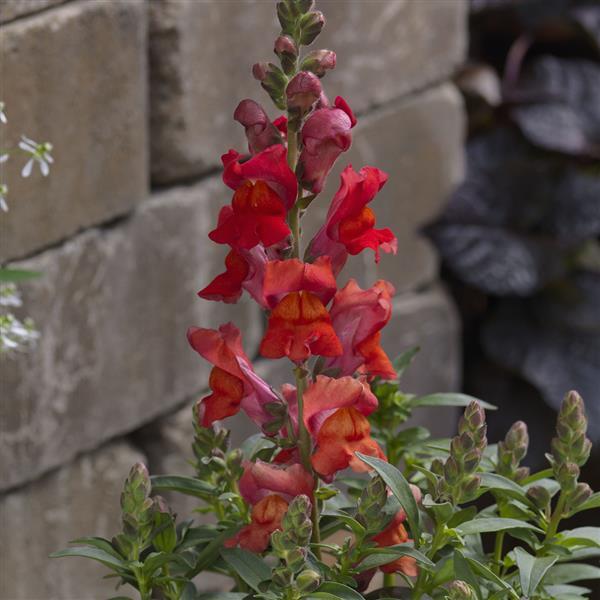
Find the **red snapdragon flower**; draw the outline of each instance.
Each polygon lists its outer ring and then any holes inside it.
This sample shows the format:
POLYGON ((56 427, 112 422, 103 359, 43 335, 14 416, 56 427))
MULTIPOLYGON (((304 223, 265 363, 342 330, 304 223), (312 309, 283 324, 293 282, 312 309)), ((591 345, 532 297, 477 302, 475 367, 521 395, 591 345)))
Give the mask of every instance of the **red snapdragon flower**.
MULTIPOLYGON (((406 518, 405 512, 401 509, 395 516, 389 525, 380 533, 373 537, 373 541, 380 547, 387 547, 412 541, 409 537, 407 532, 403 524, 406 518)), ((403 556, 389 563, 380 566, 381 571, 385 573, 390 573, 399 572, 409 576, 416 576, 418 571, 415 559, 407 556, 403 556)))
POLYGON ((387 175, 375 167, 363 167, 357 174, 350 165, 341 173, 341 184, 332 201, 324 224, 314 237, 310 245, 310 254, 314 256, 329 255, 332 259, 333 270, 336 275, 343 268, 348 254, 356 255, 366 248, 374 249, 376 262, 379 262, 379 251, 397 253, 397 240, 389 228, 379 229, 374 228, 376 220, 373 211, 367 206, 387 181, 387 175))
POLYGON ((243 464, 244 472, 239 482, 240 493, 249 504, 255 504, 268 495, 277 494, 289 502, 295 497, 303 494, 312 499, 314 483, 313 476, 305 470, 303 466, 297 463, 289 465, 276 465, 258 460, 254 463, 247 461, 243 464))
POLYGON ((301 134, 303 149, 298 160, 302 170, 302 180, 303 186, 315 193, 319 193, 322 189, 327 176, 340 154, 350 148, 352 139, 351 130, 356 123, 356 118, 344 99, 338 96, 335 100, 334 107, 325 106, 314 111, 307 119, 302 129, 301 134))
POLYGON ((260 345, 260 353, 266 358, 280 358, 286 356, 295 362, 300 363, 313 355, 330 356, 339 356, 342 352, 342 347, 332 327, 329 313, 318 296, 308 291, 296 291, 288 294, 278 303, 270 314, 267 330, 260 345))
POLYGON ((207 428, 215 421, 237 414, 241 408, 261 427, 271 421, 273 417, 262 407, 267 403, 281 401, 269 385, 254 372, 250 361, 243 351, 240 330, 231 323, 227 323, 216 330, 193 327, 189 329, 187 334, 188 340, 193 349, 214 365, 209 378, 209 383, 212 393, 200 401, 199 410, 200 425, 207 428))
POLYGON ((238 190, 244 183, 262 181, 279 197, 287 211, 294 205, 297 197, 298 185, 294 172, 287 165, 287 150, 285 146, 278 144, 268 147, 250 158, 241 155, 233 149, 226 154, 222 155, 221 159, 224 167, 223 178, 224 183, 233 190, 238 190))
POLYGON ((264 297, 263 286, 266 265, 268 261, 267 253, 262 245, 258 245, 250 250, 238 250, 232 249, 225 258, 226 271, 220 274, 208 285, 198 292, 198 296, 207 300, 220 301, 227 303, 235 303, 240 297, 244 288, 264 309, 269 307, 264 297))
POLYGON ((336 294, 337 286, 336 281, 332 271, 330 257, 320 257, 313 263, 305 263, 298 259, 278 260, 267 262, 265 269, 263 293, 269 306, 274 307, 287 293, 304 290, 312 293, 319 298, 325 306, 336 294))
POLYGON ((260 104, 250 99, 244 99, 238 105, 234 113, 233 118, 241 124, 245 129, 246 136, 248 140, 248 147, 251 154, 256 154, 269 147, 283 142, 281 134, 277 128, 270 120, 268 116, 260 104))
POLYGON ((317 434, 317 448, 311 458, 312 467, 325 479, 331 479, 336 472, 349 467, 358 472, 365 472, 371 469, 354 454, 358 452, 385 460, 385 455, 376 441, 370 437, 370 425, 366 417, 354 407, 350 406, 338 410, 325 419, 317 434))
POLYGON ((327 361, 326 368, 339 368, 341 375, 352 375, 358 368, 372 376, 376 375, 386 379, 394 379, 396 374, 392 364, 380 345, 380 331, 391 319, 392 305, 391 298, 395 292, 394 287, 388 282, 380 280, 367 290, 362 290, 355 280, 351 279, 344 288, 337 292, 330 311, 333 327, 343 347, 343 354, 327 361))
POLYGON ((251 523, 240 530, 236 536, 225 542, 225 547, 233 547, 238 545, 242 548, 254 552, 263 552, 269 546, 271 534, 275 531, 281 529, 282 520, 288 509, 288 503, 280 496, 276 494, 272 494, 261 499, 253 508, 251 514, 251 523))
MULTIPOLYGON (((378 407, 378 401, 366 381, 347 376, 336 379, 322 375, 318 375, 315 381, 309 385, 303 394, 304 405, 303 412, 303 420, 307 430, 316 440, 320 429, 328 417, 341 408, 352 407, 366 417, 378 407)), ((283 389, 283 394, 288 403, 290 417, 296 425, 298 411, 295 386, 285 385, 283 389)))

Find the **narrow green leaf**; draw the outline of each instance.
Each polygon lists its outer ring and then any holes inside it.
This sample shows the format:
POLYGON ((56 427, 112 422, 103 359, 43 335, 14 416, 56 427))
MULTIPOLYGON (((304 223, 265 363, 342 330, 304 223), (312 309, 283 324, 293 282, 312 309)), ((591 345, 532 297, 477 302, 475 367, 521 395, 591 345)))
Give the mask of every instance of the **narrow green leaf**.
POLYGON ((532 596, 546 573, 554 564, 558 560, 558 556, 540 557, 533 556, 518 546, 514 551, 519 572, 522 594, 528 597, 532 596))
POLYGON ((470 585, 474 590, 477 596, 478 600, 481 600, 482 595, 478 580, 475 576, 469 564, 466 560, 462 553, 455 549, 453 557, 454 569, 455 578, 464 581, 470 585))
POLYGON ((206 545, 198 555, 193 569, 189 570, 185 575, 190 579, 192 578, 202 571, 206 570, 211 565, 218 559, 220 550, 221 550, 224 542, 235 535, 239 529, 239 527, 232 527, 219 533, 215 538, 206 545))
POLYGON ((83 546, 77 547, 69 548, 50 554, 50 558, 69 557, 83 557, 98 561, 108 567, 114 569, 126 569, 126 563, 122 560, 107 552, 99 548, 83 546))
POLYGON ((339 521, 349 527, 351 531, 359 537, 364 537, 367 532, 364 526, 357 521, 351 516, 340 511, 331 510, 331 511, 322 512, 320 516, 330 516, 334 517, 339 521))
POLYGON ((558 542, 558 544, 569 546, 576 545, 583 545, 600 547, 600 527, 586 526, 588 527, 581 527, 571 530, 567 530, 560 532, 558 542), (583 540, 586 540, 590 543, 583 543, 583 540), (576 543, 569 543, 572 541, 576 543))
POLYGON ((457 393, 436 393, 434 394, 413 398, 409 401, 412 407, 427 406, 463 407, 467 406, 473 401, 477 401, 485 410, 496 410, 497 407, 474 397, 465 394, 457 393))
POLYGON ((480 473, 481 482, 481 486, 486 488, 509 493, 507 494, 530 505, 530 500, 527 498, 525 490, 517 483, 507 478, 495 473, 480 473))
POLYGON ((369 550, 365 553, 365 557, 358 565, 356 569, 360 572, 383 565, 403 556, 408 556, 413 558, 422 565, 429 568, 435 567, 434 563, 423 554, 417 550, 412 545, 404 544, 390 546, 383 548, 376 548, 369 550))
POLYGON ((225 562, 251 587, 258 592, 260 583, 270 578, 271 574, 271 570, 259 556, 248 551, 238 548, 221 548, 220 553, 225 562))
POLYGON ((468 557, 464 557, 475 574, 495 584, 510 594, 510 596, 516 600, 519 600, 519 596, 511 586, 495 574, 487 567, 475 559, 468 557))
POLYGON ((200 498, 205 498, 208 496, 215 496, 216 493, 213 487, 202 481, 191 477, 182 476, 160 475, 151 476, 152 492, 156 492, 173 491, 200 498))
POLYGON ((400 380, 404 372, 411 363, 414 357, 421 349, 417 346, 416 346, 405 351, 396 358, 393 362, 393 366, 395 371, 396 371, 398 380, 400 380))
POLYGON ((356 452, 356 454, 361 460, 374 469, 382 478, 399 502, 406 513, 408 522, 417 547, 419 545, 421 534, 419 518, 419 511, 408 481, 398 469, 383 460, 356 452))
POLYGON ((309 598, 311 597, 324 598, 330 595, 336 598, 344 600, 364 600, 364 597, 357 591, 343 584, 332 582, 327 582, 320 586, 318 590, 310 595, 309 598), (323 595, 316 595, 318 594, 325 594, 323 595))
POLYGON ((0 268, 0 282, 6 282, 17 283, 26 280, 39 277, 43 274, 37 271, 15 269, 9 268, 0 268))
POLYGON ((532 524, 514 519, 495 517, 481 518, 466 522, 456 527, 456 529, 460 534, 465 535, 493 532, 515 529, 529 529, 543 534, 542 530, 532 524))
POLYGON ((600 579, 600 567, 586 564, 574 563, 562 563, 553 566, 547 574, 546 579, 546 584, 565 584, 577 581, 597 579, 600 579))
POLYGON ((600 492, 595 492, 597 493, 592 494, 588 500, 581 504, 572 514, 576 514, 582 511, 593 509, 597 509, 600 508, 600 492))
POLYGON ((112 545, 109 540, 99 537, 81 537, 83 538, 78 538, 69 542, 70 544, 94 547, 104 551, 113 556, 118 560, 123 560, 123 557, 119 553, 112 545))

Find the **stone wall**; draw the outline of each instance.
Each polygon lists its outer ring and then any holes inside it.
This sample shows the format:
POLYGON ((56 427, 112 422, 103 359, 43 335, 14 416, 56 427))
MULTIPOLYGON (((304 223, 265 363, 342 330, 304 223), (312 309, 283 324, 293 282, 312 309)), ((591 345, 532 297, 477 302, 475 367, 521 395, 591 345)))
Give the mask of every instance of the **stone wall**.
MULTIPOLYGON (((110 584, 100 579, 103 569, 80 559, 49 561, 47 554, 77 536, 115 532, 120 485, 133 461, 146 460, 154 472, 185 468, 191 435, 189 405, 205 386, 208 368, 187 346, 184 333, 189 325, 211 326, 232 319, 243 329, 246 351, 255 354, 264 327, 261 315, 249 301, 234 306, 200 301, 194 293, 222 269, 223 251, 205 237, 230 193, 220 182, 217 159, 226 148, 243 146, 243 133, 231 117, 239 98, 250 97, 269 105, 266 97, 250 74, 251 62, 268 59, 277 30, 272 1, 256 0, 4 0, 0 5, 0 76, 9 124, 2 127, 1 147, 14 144, 21 133, 53 144, 56 163, 49 177, 19 178, 16 161, 7 162, 10 212, 1 216, 0 262, 44 272, 42 277, 22 285, 26 310, 41 330, 40 342, 30 353, 2 359, 0 422, 0 545, 5 549, 0 560, 0 600, 78 600, 110 596, 110 584)), ((466 42, 466 0, 319 0, 329 24, 318 44, 338 51, 338 68, 324 79, 329 95, 343 94, 360 114, 353 147, 342 161, 375 164, 389 173, 391 179, 375 204, 380 224, 391 227, 399 237, 399 255, 384 257, 378 269, 358 256, 346 271, 364 284, 381 275, 393 281, 398 291, 392 324, 385 330, 384 344, 391 355, 417 343, 423 350, 406 379, 407 391, 425 392, 457 389, 460 367, 457 314, 438 281, 439 262, 430 244, 419 233, 419 227, 438 212, 446 194, 462 175, 463 110, 459 96, 447 79, 463 59, 466 42)), ((313 230, 336 186, 340 165, 304 225, 308 234, 313 230)), ((281 363, 256 362, 277 384, 284 379, 281 363)), ((240 421, 235 432, 240 439, 249 426, 240 421)))

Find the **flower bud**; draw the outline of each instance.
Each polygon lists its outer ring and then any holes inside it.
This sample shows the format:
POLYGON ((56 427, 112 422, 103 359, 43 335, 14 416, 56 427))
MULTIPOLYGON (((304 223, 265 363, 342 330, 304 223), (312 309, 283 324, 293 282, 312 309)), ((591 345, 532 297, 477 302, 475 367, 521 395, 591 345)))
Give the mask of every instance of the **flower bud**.
POLYGON ((522 481, 528 477, 530 473, 530 468, 524 466, 522 467, 517 468, 514 474, 514 481, 518 483, 522 481))
POLYGON ((296 572, 302 568, 306 562, 307 552, 306 548, 295 548, 287 552, 285 556, 285 561, 287 566, 292 572, 296 572))
POLYGON ((242 464, 243 458, 243 452, 239 449, 235 449, 228 453, 226 461, 227 467, 231 470, 240 469, 242 464))
POLYGON ((325 75, 327 71, 335 68, 336 64, 336 53, 330 50, 322 49, 313 51, 305 57, 301 64, 301 70, 305 71, 309 71, 321 78, 325 75))
POLYGON ((298 574, 296 578, 296 585, 299 591, 304 593, 308 593, 313 592, 318 588, 321 582, 321 579, 318 573, 309 569, 307 569, 298 574))
POLYGON ((566 492, 570 492, 574 491, 577 483, 577 478, 579 477, 580 471, 579 467, 573 463, 567 462, 561 464, 555 471, 555 478, 560 484, 562 490, 566 492))
POLYGON ((479 489, 481 482, 481 478, 479 475, 475 475, 466 480, 466 481, 462 486, 462 490, 461 498, 463 501, 467 501, 475 497, 479 489))
POLYGON ((278 19, 284 33, 291 34, 295 29, 299 17, 312 9, 315 0, 282 0, 276 5, 278 19))
POLYGON ((256 63, 253 67, 252 71, 255 78, 261 82, 261 85, 269 95, 277 107, 282 110, 286 110, 286 104, 284 100, 284 92, 287 81, 286 75, 279 67, 272 63, 256 63))
POLYGON ((590 486, 586 483, 578 483, 573 492, 567 501, 567 511, 573 511, 589 499, 593 492, 590 486))
POLYGON ((299 39, 299 43, 306 46, 310 45, 320 33, 325 23, 325 16, 319 11, 311 11, 301 17, 299 21, 300 32, 299 39))
POLYGON ((284 72, 289 75, 295 71, 298 53, 298 49, 293 39, 287 35, 281 35, 275 40, 274 51, 279 58, 284 72))
POLYGON ((319 99, 321 92, 321 84, 319 78, 312 73, 305 71, 301 71, 294 76, 287 86, 286 93, 288 107, 297 109, 303 113, 308 112, 314 103, 319 99))
POLYGON ((456 460, 452 455, 447 460, 444 466, 444 476, 449 485, 453 485, 459 482, 461 473, 460 468, 456 460))
POLYGON ((533 486, 528 489, 526 493, 527 497, 541 510, 546 510, 549 505, 551 501, 551 496, 548 490, 545 487, 537 485, 539 486, 533 486))
POLYGON ((296 547, 304 547, 309 544, 312 533, 312 526, 311 515, 312 505, 309 499, 306 495, 302 494, 295 497, 290 504, 286 513, 282 521, 282 528, 283 530, 296 547))
POLYGON ((277 586, 281 588, 286 588, 290 587, 293 581, 293 574, 289 568, 285 567, 281 567, 273 570, 271 579, 273 583, 277 586))
POLYGON ((460 580, 455 580, 448 585, 448 593, 447 600, 475 600, 476 596, 474 590, 469 584, 464 581, 460 580))

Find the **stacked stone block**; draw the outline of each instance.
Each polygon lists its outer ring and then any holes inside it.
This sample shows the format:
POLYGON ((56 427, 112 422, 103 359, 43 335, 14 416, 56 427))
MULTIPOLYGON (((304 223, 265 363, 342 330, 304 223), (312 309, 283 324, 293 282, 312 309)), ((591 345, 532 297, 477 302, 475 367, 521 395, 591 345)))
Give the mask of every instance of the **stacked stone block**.
MULTIPOLYGON (((242 96, 269 103, 250 73, 251 61, 271 59, 270 45, 277 32, 273 3, 259 0, 4 0, 0 6, 0 76, 9 124, 1 129, 0 147, 16 143, 21 133, 54 143, 55 166, 47 180, 37 173, 22 181, 15 161, 8 162, 9 214, 0 216, 0 260, 13 266, 43 271, 43 276, 22 286, 26 310, 35 320, 42 335, 36 348, 26 354, 1 359, 0 508, 2 546, 14 548, 0 559, 0 600, 74 599, 108 597, 112 593, 99 576, 104 570, 77 558, 51 562, 46 555, 79 535, 115 533, 120 486, 132 462, 145 459, 155 473, 184 468, 191 440, 190 405, 206 386, 208 366, 188 348, 184 333, 189 325, 213 326, 231 319, 243 330, 246 352, 255 354, 265 324, 256 306, 247 300, 233 306, 201 301, 194 293, 222 270, 225 251, 206 238, 220 207, 231 198, 218 173, 218 156, 231 147, 244 148, 243 131, 230 117, 242 96), (25 574, 25 561, 36 577, 25 574)), ((378 276, 392 280, 398 291, 392 324, 384 331, 384 345, 391 355, 418 343, 423 351, 406 377, 406 390, 420 393, 456 389, 460 381, 459 328, 455 311, 438 281, 438 258, 418 229, 437 214, 448 192, 462 175, 463 114, 460 99, 448 79, 465 54, 466 0, 373 0, 368 2, 318 1, 329 22, 319 44, 337 50, 339 68, 326 76, 327 91, 345 96, 360 116, 353 147, 343 158, 303 226, 308 236, 326 211, 343 165, 373 164, 388 172, 391 178, 374 205, 381 226, 390 226, 400 238, 397 257, 384 256, 375 270, 370 254, 354 258, 345 273, 366 285, 378 276)), ((257 361, 257 368, 278 384, 286 379, 286 363, 257 361)), ((247 422, 238 418, 233 429, 238 440, 249 431, 247 422)), ((175 507, 184 512, 192 507, 181 502, 175 507)))

